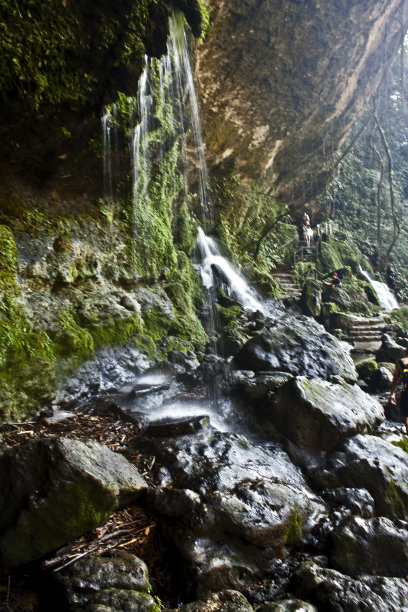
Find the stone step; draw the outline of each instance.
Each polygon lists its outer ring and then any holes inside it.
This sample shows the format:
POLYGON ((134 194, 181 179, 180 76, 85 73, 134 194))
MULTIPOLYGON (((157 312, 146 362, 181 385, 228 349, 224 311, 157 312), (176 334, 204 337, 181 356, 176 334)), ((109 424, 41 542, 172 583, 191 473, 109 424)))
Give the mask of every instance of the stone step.
POLYGON ((350 337, 350 336, 343 338, 347 341, 352 342, 381 342, 382 340, 382 335, 368 336, 360 335, 362 336, 358 336, 350 337))
POLYGON ((352 328, 349 332, 350 337, 363 335, 368 336, 378 336, 382 337, 382 330, 374 328, 368 329, 356 329, 352 328))

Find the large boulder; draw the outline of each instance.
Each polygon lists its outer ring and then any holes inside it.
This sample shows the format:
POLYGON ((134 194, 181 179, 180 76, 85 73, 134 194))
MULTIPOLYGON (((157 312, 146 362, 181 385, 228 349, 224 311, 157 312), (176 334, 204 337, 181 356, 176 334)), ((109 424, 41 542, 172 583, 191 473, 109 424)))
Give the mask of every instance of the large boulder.
POLYGON ((303 311, 305 315, 310 316, 317 317, 321 314, 322 298, 322 292, 321 283, 317 281, 313 280, 306 283, 303 288, 300 303, 303 311))
POLYGON ((403 526, 398 527, 385 517, 377 517, 366 520, 360 517, 352 517, 332 531, 332 541, 331 560, 335 568, 349 575, 367 574, 396 577, 406 577, 408 573, 408 534, 406 522, 403 526))
POLYGON ((159 486, 150 492, 148 500, 155 511, 172 518, 181 519, 180 529, 170 528, 167 535, 177 547, 184 560, 184 565, 193 583, 198 584, 200 591, 245 588, 245 582, 262 570, 276 557, 285 557, 285 548, 313 542, 312 531, 326 516, 326 508, 318 497, 310 490, 299 469, 291 463, 286 453, 275 444, 267 449, 250 443, 242 435, 223 433, 208 427, 192 435, 169 438, 140 439, 135 441, 138 450, 156 458, 154 467, 159 486))
POLYGON ((407 350, 406 347, 399 345, 389 334, 384 334, 383 339, 381 346, 376 355, 377 362, 392 362, 394 363, 406 355, 407 350))
POLYGON ((373 576, 360 576, 353 579, 335 570, 322 568, 314 563, 304 563, 298 568, 292 581, 292 591, 298 596, 309 600, 317 606, 318 610, 334 612, 370 612, 374 610, 392 612, 400 612, 406 610, 408 599, 408 584, 405 579, 373 576))
POLYGON ((356 370, 349 354, 342 345, 319 324, 310 318, 304 317, 293 317, 289 319, 281 320, 273 327, 268 327, 264 331, 247 342, 235 358, 240 368, 257 371, 269 371, 278 370, 288 372, 295 375, 303 375, 311 378, 315 377, 326 378, 337 375, 351 382, 356 381, 356 370))
POLYGON ((376 436, 366 435, 358 435, 344 443, 327 457, 326 465, 323 469, 319 467, 310 470, 310 474, 318 485, 323 488, 348 487, 366 489, 375 501, 375 511, 377 515, 408 520, 408 454, 403 450, 376 436))
POLYGON ((283 384, 276 394, 275 399, 264 405, 264 412, 281 433, 297 446, 306 448, 310 452, 316 453, 330 450, 343 440, 360 432, 370 431, 384 419, 384 415, 382 407, 378 401, 365 393, 356 385, 350 385, 344 381, 337 385, 317 378, 310 380, 304 377, 297 377, 283 384))
POLYGON ((148 486, 137 470, 122 456, 96 442, 83 442, 73 439, 61 438, 31 441, 16 448, 6 449, 0 456, 0 551, 2 565, 9 568, 40 558, 48 552, 104 523, 112 512, 126 503, 136 500, 148 486))
POLYGON ((130 612, 159 612, 159 606, 153 597, 148 594, 150 588, 149 577, 146 565, 143 561, 127 551, 117 550, 102 556, 81 559, 55 575, 55 579, 60 601, 65 609, 75 612, 79 611, 92 612, 98 611, 109 612, 115 612, 119 610, 126 610, 130 612))

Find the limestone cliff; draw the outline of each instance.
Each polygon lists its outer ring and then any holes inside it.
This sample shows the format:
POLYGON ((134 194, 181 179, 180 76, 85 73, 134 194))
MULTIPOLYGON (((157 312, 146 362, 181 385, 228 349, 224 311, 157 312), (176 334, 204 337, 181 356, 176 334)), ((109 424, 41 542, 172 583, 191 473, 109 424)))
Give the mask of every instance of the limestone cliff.
POLYGON ((197 53, 196 70, 201 96, 204 129, 208 160, 221 176, 233 168, 244 178, 251 179, 263 173, 267 187, 283 201, 296 207, 313 198, 321 191, 330 175, 330 161, 349 129, 379 85, 398 47, 404 0, 338 0, 301 2, 293 0, 220 0, 214 3, 213 23, 208 37, 197 53))

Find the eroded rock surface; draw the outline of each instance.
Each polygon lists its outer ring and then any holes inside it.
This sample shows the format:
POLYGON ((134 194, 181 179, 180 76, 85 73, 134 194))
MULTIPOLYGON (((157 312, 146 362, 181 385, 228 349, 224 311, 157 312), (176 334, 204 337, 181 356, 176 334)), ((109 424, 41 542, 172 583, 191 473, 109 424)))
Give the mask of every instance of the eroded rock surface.
POLYGON ((141 559, 126 551, 117 550, 102 556, 98 556, 82 559, 78 561, 55 576, 61 601, 66 608, 73 612, 81 610, 88 612, 94 611, 113 612, 120 610, 126 610, 130 612, 158 612, 159 608, 153 597, 147 593, 150 587, 148 571, 146 565, 141 559))
POLYGON ((175 534, 174 526, 168 534, 184 558, 184 565, 203 589, 219 589, 226 586, 240 590, 242 586, 275 558, 284 556, 284 547, 313 541, 312 532, 326 515, 325 505, 309 488, 299 469, 292 464, 285 452, 275 445, 265 448, 251 444, 241 435, 222 433, 209 427, 198 431, 195 436, 188 435, 175 438, 158 438, 135 441, 137 448, 145 454, 154 456, 157 477, 162 486, 150 491, 150 505, 157 511, 182 521, 175 534))
POLYGON ((353 579, 334 570, 322 568, 312 562, 301 565, 294 578, 293 585, 294 592, 301 597, 305 597, 317 606, 318 610, 336 611, 347 610, 347 612, 371 612, 375 610, 386 610, 390 612, 399 612, 406 609, 408 604, 408 584, 404 579, 373 576, 360 576, 353 579))
POLYGON ((350 126, 380 83, 385 66, 384 57, 393 57, 399 43, 400 13, 403 0, 343 3, 311 1, 304 4, 292 1, 275 2, 271 0, 232 2, 228 0, 215 1, 214 21, 204 45, 198 49, 196 70, 202 102, 204 132, 208 158, 212 166, 224 170, 233 166, 245 177, 257 177, 264 170, 267 182, 284 201, 300 205, 317 194, 328 177, 327 157, 330 151, 337 149, 350 126))
POLYGON ((83 442, 73 439, 62 438, 58 439, 45 439, 26 443, 17 448, 6 449, 0 456, 0 542, 1 562, 4 567, 12 567, 40 558, 45 554, 104 522, 113 511, 124 504, 139 498, 148 486, 135 467, 121 455, 96 442, 83 442))
POLYGON ((393 518, 408 519, 408 454, 403 450, 376 436, 366 435, 357 435, 344 443, 329 455, 324 469, 317 468, 311 471, 311 475, 321 487, 337 487, 341 486, 363 488, 367 490, 375 501, 375 514, 393 518))
POLYGON ((297 377, 282 385, 276 395, 276 399, 264 408, 264 412, 281 433, 299 447, 304 447, 309 451, 316 453, 329 450, 345 439, 351 437, 357 433, 369 431, 384 420, 383 410, 379 402, 365 393, 356 385, 350 385, 344 382, 340 384, 334 384, 317 378, 309 380, 304 377, 297 377))
POLYGON ((350 382, 356 381, 357 377, 355 368, 349 354, 335 338, 325 331, 323 327, 310 318, 304 317, 290 317, 290 319, 278 321, 274 327, 269 327, 247 342, 235 358, 240 368, 257 372, 274 370, 287 372, 296 376, 303 375, 311 378, 315 377, 326 378, 337 375, 350 382))
POLYGON ((341 524, 332 534, 332 540, 331 561, 337 569, 350 575, 367 574, 404 578, 408 575, 408 537, 407 524, 395 525, 388 519, 384 517, 377 517, 367 520, 357 517, 353 517, 341 524))

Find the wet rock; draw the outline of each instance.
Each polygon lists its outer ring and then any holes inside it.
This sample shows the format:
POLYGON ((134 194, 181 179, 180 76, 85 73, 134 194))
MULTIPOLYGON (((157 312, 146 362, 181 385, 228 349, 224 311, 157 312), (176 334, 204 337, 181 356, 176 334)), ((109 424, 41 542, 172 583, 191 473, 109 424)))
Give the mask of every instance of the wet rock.
POLYGON ((266 604, 260 608, 259 607, 259 612, 317 612, 317 608, 311 604, 307 602, 297 599, 284 599, 266 604))
POLYGON ((379 515, 406 520, 408 519, 408 454, 403 450, 376 436, 366 435, 358 435, 345 442, 328 456, 325 467, 311 468, 309 473, 318 485, 324 488, 328 487, 332 488, 341 486, 366 489, 375 500, 375 513, 379 515))
POLYGON ((170 612, 203 612, 206 610, 211 610, 211 612, 253 612, 253 608, 242 594, 237 591, 231 590, 226 590, 211 595, 207 599, 190 603, 169 611, 170 612))
POLYGON ((378 367, 377 362, 373 359, 369 359, 359 362, 356 367, 359 377, 366 382, 368 382, 371 376, 378 367))
POLYGON ((218 590, 226 586, 240 590, 245 582, 243 574, 249 578, 256 574, 276 556, 283 557, 285 547, 314 541, 310 533, 327 512, 324 506, 308 487, 300 471, 289 460, 287 454, 275 445, 268 449, 252 445, 241 435, 222 433, 209 427, 195 434, 176 438, 135 440, 136 447, 146 455, 154 456, 157 482, 163 485, 153 491, 154 507, 166 507, 166 515, 171 507, 177 508, 169 488, 192 491, 199 495, 200 505, 195 498, 178 531, 170 528, 168 536, 177 547, 194 582, 209 590, 218 590))
POLYGON ((303 311, 305 315, 310 316, 317 317, 320 315, 322 303, 322 294, 321 283, 317 281, 313 280, 306 283, 302 291, 300 303, 303 311))
POLYGON ((399 528, 391 521, 384 517, 376 517, 367 520, 359 517, 350 517, 332 532, 331 541, 332 539, 331 560, 336 569, 349 575, 368 574, 395 577, 404 577, 408 575, 408 533, 406 523, 403 528, 399 528))
POLYGON ((30 441, 17 448, 6 449, 0 456, 0 550, 3 567, 12 567, 40 558, 48 552, 103 523, 114 510, 128 502, 136 500, 147 488, 147 484, 136 469, 122 456, 95 442, 83 442, 73 439, 62 438, 30 441))
POLYGON ((374 610, 392 612, 399 612, 406 609, 408 601, 408 584, 404 579, 373 576, 361 576, 355 579, 346 576, 335 570, 322 568, 313 563, 306 563, 301 565, 295 574, 292 583, 292 590, 297 596, 305 598, 315 604, 318 610, 357 612, 370 612, 374 610))
POLYGON ((362 319, 358 316, 340 312, 335 312, 330 315, 330 327, 333 329, 340 329, 347 332, 357 323, 362 319))
POLYGON ((161 437, 178 436, 180 435, 191 434, 205 427, 209 424, 209 415, 200 415, 202 416, 177 418, 171 419, 154 421, 150 423, 146 431, 147 435, 161 437))
POLYGON ((272 393, 276 391, 279 387, 292 378, 292 375, 286 372, 260 372, 255 376, 249 377, 236 382, 232 390, 232 392, 244 397, 252 406, 258 405, 272 393))
POLYGON ((132 341, 121 347, 107 347, 99 351, 94 358, 80 366, 74 375, 65 379, 56 395, 55 403, 62 407, 77 406, 81 403, 86 403, 98 394, 118 392, 125 383, 134 383, 135 377, 141 375, 147 368, 149 364, 146 358, 136 347, 132 341))
POLYGON ((325 490, 321 492, 322 496, 328 501, 334 503, 344 506, 356 514, 364 518, 372 518, 374 511, 374 500, 367 490, 343 487, 339 487, 337 488, 325 490))
POLYGON ((310 318, 302 317, 294 317, 287 321, 279 321, 275 327, 268 327, 261 333, 248 341, 234 359, 240 368, 254 370, 255 372, 276 370, 288 372, 294 375, 304 375, 311 378, 316 377, 327 378, 332 375, 338 375, 353 383, 357 378, 355 368, 349 354, 338 340, 326 332, 323 327, 310 318))
MULTIPOLYGON (((339 306, 343 311, 349 308, 351 304, 351 300, 349 295, 342 289, 326 286, 322 294, 322 302, 333 303, 339 306)), ((336 327, 340 327, 337 324, 336 327)))
POLYGON ((391 387, 393 376, 389 369, 385 367, 381 366, 375 370, 370 377, 368 385, 371 392, 379 391, 380 392, 385 391, 391 389, 391 387))
POLYGON ((155 612, 157 605, 153 597, 147 594, 150 586, 146 564, 140 559, 128 552, 117 550, 111 553, 79 560, 55 576, 60 600, 64 607, 73 612, 81 610, 88 612, 100 611, 113 612, 120 610, 126 610, 130 612, 155 612))
POLYGON ((406 355, 406 348, 396 343, 389 334, 384 334, 382 344, 376 355, 377 362, 392 362, 394 363, 406 355))
POLYGON ((281 433, 297 446, 305 448, 313 453, 330 450, 345 438, 350 437, 359 432, 365 432, 371 430, 384 419, 383 409, 378 401, 365 393, 357 386, 346 383, 334 384, 317 378, 309 380, 304 377, 297 377, 282 385, 276 394, 276 398, 263 406, 263 411, 266 416, 277 428, 281 433))

